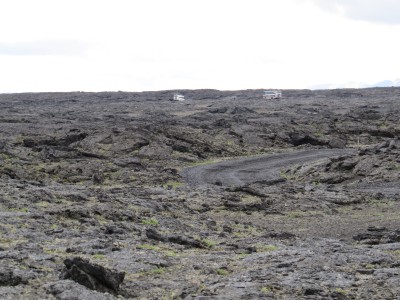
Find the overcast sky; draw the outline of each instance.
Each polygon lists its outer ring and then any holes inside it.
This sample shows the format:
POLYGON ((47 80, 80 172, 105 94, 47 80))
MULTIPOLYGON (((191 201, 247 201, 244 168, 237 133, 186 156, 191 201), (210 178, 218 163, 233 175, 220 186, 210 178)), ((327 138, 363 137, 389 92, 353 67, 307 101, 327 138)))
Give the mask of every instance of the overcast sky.
POLYGON ((366 86, 385 80, 400 79, 400 1, 394 0, 160 0, 0 0, 0 92, 78 91, 131 91, 208 88, 223 89, 280 88, 329 88, 366 86))

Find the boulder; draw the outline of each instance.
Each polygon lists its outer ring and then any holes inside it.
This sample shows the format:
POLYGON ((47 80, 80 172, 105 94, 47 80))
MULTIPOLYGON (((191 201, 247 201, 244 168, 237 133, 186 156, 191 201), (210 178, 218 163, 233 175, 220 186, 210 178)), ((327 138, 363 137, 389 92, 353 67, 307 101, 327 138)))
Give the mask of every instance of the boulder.
POLYGON ((60 281, 49 283, 44 286, 44 287, 50 294, 54 296, 59 300, 75 300, 79 299, 92 300, 111 300, 116 298, 111 295, 104 294, 94 291, 90 290, 83 286, 71 280, 60 280, 60 281))
POLYGON ((324 141, 319 139, 312 135, 303 133, 293 133, 291 134, 290 135, 290 141, 294 146, 305 145, 303 144, 318 145, 325 145, 328 143, 324 141))
POLYGON ((20 275, 16 274, 15 273, 12 269, 7 268, 5 269, 0 270, 0 286, 15 286, 20 284, 23 283, 23 280, 20 275))
POLYGON ((332 137, 329 142, 329 146, 332 148, 337 148, 342 149, 346 148, 347 143, 346 139, 337 137, 332 137))
POLYGON ((389 149, 393 150, 391 149, 400 149, 400 140, 398 139, 394 139, 389 142, 389 147, 388 145, 389 149))
POLYGON ((84 259, 80 257, 75 257, 73 258, 69 258, 64 261, 66 267, 65 271, 63 275, 63 279, 72 279, 80 284, 85 286, 90 289, 99 291, 104 292, 114 293, 118 291, 120 285, 123 281, 125 276, 125 272, 119 272, 115 270, 112 270, 96 264, 91 263, 89 260, 84 259))

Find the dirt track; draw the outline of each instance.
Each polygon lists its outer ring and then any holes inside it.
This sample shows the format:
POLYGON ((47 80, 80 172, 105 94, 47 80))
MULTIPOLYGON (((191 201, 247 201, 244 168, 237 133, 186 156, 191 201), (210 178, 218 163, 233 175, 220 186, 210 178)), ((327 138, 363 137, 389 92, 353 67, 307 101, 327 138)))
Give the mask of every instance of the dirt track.
POLYGON ((187 183, 191 185, 216 184, 227 186, 240 186, 245 184, 263 181, 274 181, 280 178, 280 170, 291 165, 302 164, 311 162, 322 159, 353 153, 355 151, 351 149, 317 149, 315 150, 310 150, 286 153, 264 155, 255 157, 230 160, 212 164, 193 167, 186 169, 181 174, 187 183))

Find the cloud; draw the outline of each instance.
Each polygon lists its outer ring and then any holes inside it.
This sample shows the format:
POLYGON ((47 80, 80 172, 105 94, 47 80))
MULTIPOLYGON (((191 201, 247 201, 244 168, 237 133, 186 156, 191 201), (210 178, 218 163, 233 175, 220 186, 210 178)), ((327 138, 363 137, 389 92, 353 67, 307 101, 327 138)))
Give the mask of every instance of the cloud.
POLYGON ((311 0, 316 3, 321 7, 329 11, 341 14, 349 18, 359 20, 389 24, 400 24, 400 1, 396 0, 311 0))
POLYGON ((357 88, 363 88, 372 87, 372 85, 361 82, 357 82, 351 81, 353 82, 337 83, 329 83, 312 85, 307 88, 314 90, 334 89, 338 89, 357 88))
POLYGON ((77 41, 67 40, 63 40, 47 39, 49 40, 32 41, 28 42, 0 43, 0 55, 27 56, 45 56, 49 55, 58 56, 64 56, 79 55, 85 53, 85 48, 84 44, 77 41))

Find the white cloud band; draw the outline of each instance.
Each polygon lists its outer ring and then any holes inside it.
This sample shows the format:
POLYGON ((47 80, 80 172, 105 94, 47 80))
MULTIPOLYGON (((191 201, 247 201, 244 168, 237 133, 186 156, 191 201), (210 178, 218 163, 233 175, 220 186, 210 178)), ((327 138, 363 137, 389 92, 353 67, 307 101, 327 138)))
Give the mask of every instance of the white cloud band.
POLYGON ((48 40, 25 42, 4 43, 0 43, 0 55, 7 55, 26 56, 51 55, 59 56, 62 55, 77 55, 82 54, 85 50, 85 46, 81 43, 77 41, 48 39, 48 40))
POLYGON ((347 17, 352 19, 390 24, 400 24, 400 1, 396 0, 311 0, 313 1, 326 10, 342 14, 347 17))

